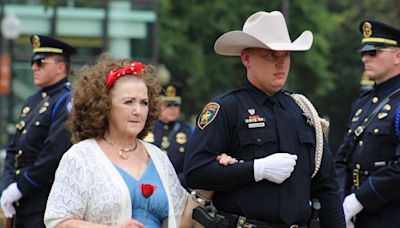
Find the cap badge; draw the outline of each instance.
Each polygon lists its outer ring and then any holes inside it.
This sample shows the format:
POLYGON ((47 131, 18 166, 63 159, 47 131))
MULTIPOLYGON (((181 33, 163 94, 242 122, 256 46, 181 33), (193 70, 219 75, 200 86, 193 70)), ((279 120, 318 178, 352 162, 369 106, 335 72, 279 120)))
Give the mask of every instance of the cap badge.
POLYGON ((171 86, 168 86, 166 90, 166 95, 169 97, 175 97, 176 95, 176 91, 175 87, 171 86))
POLYGON ((362 27, 363 31, 363 34, 364 38, 367 38, 371 36, 372 34, 372 27, 371 23, 367 22, 364 22, 362 27))
POLYGON ((35 35, 32 37, 32 43, 34 48, 39 48, 40 46, 40 40, 39 36, 35 35))

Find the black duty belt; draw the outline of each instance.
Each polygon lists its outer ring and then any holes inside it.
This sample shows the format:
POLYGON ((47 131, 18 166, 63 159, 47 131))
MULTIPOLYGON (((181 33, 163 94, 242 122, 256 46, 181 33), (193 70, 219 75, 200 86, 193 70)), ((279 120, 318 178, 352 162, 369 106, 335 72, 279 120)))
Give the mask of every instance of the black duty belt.
POLYGON ((251 219, 247 219, 246 217, 233 214, 221 211, 219 211, 216 213, 224 217, 229 223, 229 227, 244 228, 307 228, 307 225, 302 224, 302 225, 298 224, 294 224, 290 226, 284 225, 286 224, 275 223, 263 222, 256 220, 251 219))

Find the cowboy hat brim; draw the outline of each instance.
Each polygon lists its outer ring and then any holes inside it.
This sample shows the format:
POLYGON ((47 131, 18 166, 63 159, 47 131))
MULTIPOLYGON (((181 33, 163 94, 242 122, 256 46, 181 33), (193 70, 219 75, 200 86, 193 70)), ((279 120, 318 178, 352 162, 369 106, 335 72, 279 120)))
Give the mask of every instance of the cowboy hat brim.
POLYGON ((216 40, 214 47, 215 52, 221 55, 234 56, 240 56, 242 49, 253 47, 254 48, 262 48, 274 50, 279 51, 304 51, 310 49, 313 41, 313 34, 309 31, 304 31, 293 43, 287 42, 265 43, 251 35, 242 31, 237 30, 225 33, 216 40))

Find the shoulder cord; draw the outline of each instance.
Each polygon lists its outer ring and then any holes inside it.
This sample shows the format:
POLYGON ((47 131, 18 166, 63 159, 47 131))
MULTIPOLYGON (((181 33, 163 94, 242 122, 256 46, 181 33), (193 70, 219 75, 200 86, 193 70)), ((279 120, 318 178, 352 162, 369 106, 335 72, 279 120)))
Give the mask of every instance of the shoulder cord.
POLYGON ((323 129, 327 129, 329 126, 329 122, 324 119, 319 117, 318 113, 312 103, 304 96, 300 94, 291 94, 291 96, 304 113, 304 115, 312 122, 310 123, 315 129, 316 138, 315 161, 315 167, 314 171, 312 175, 312 179, 316 175, 320 167, 323 153, 323 144, 324 142, 323 129))

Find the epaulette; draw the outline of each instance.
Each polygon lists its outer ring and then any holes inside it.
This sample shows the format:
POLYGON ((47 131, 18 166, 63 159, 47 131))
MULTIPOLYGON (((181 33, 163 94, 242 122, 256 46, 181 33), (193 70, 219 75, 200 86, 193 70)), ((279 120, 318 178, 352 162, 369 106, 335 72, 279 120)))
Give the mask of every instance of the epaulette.
MULTIPOLYGON (((64 83, 63 87, 68 91, 63 94, 62 94, 56 102, 51 114, 51 121, 53 121, 55 119, 57 112, 61 105, 65 101, 67 101, 66 104, 67 107, 70 101, 70 95, 72 91, 72 87, 71 87, 69 82, 66 83, 64 83)), ((67 109, 68 111, 68 108, 67 109)))
POLYGON ((242 91, 245 88, 243 87, 236 87, 238 88, 234 88, 228 89, 223 92, 215 97, 215 99, 223 98, 224 97, 234 93, 242 91))
POLYGON ((362 93, 361 92, 360 98, 365 96, 371 93, 372 93, 373 90, 369 90, 367 91, 366 91, 362 93))
POLYGON ((283 93, 291 95, 291 94, 295 94, 296 92, 289 90, 282 90, 283 93))

